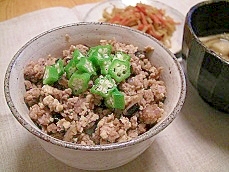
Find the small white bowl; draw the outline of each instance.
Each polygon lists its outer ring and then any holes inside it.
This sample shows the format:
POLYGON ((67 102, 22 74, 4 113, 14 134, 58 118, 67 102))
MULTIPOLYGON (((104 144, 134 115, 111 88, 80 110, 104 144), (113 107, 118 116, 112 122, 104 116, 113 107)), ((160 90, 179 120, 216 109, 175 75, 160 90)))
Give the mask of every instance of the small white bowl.
POLYGON ((9 107, 13 114, 20 124, 36 137, 46 151, 59 160, 70 166, 87 170, 104 170, 114 168, 125 164, 134 159, 143 152, 150 146, 156 135, 169 125, 174 119, 181 109, 185 99, 186 91, 186 87, 185 76, 179 63, 174 55, 154 38, 136 30, 122 26, 111 24, 101 23, 79 23, 71 24, 52 29, 37 36, 24 45, 15 55, 9 65, 5 77, 5 96, 9 107), (97 45, 101 39, 112 39, 114 38, 120 42, 131 43, 141 49, 149 45, 155 48, 153 55, 149 57, 152 63, 156 66, 160 66, 164 67, 162 74, 162 80, 164 80, 167 88, 167 97, 164 103, 165 115, 162 120, 147 132, 130 141, 126 142, 102 145, 89 146, 71 143, 56 139, 42 132, 32 121, 28 115, 28 109, 24 101, 24 95, 25 91, 23 69, 29 61, 44 57, 51 53, 53 55, 61 55, 62 51, 72 44, 77 44, 82 43, 90 46, 97 45), (67 33, 70 37, 69 41, 65 39, 67 33))

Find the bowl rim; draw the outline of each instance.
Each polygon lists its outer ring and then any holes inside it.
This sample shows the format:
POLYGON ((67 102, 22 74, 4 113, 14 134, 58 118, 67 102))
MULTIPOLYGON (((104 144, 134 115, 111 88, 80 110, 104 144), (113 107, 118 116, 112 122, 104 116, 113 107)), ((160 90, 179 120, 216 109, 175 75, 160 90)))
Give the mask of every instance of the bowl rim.
POLYGON ((184 103, 186 94, 186 82, 184 73, 181 66, 179 62, 172 52, 168 49, 164 47, 161 43, 151 36, 139 31, 128 27, 115 24, 106 23, 98 22, 79 22, 75 23, 68 24, 53 28, 42 33, 36 36, 30 40, 18 50, 18 52, 14 55, 7 68, 4 80, 4 92, 6 101, 9 108, 13 115, 23 127, 31 133, 36 137, 46 142, 49 142, 55 145, 70 149, 88 151, 97 151, 110 150, 128 147, 144 141, 154 136, 164 129, 174 120, 176 116, 180 111, 184 103), (179 72, 179 76, 181 80, 181 90, 178 101, 176 105, 170 114, 158 125, 152 128, 148 131, 144 133, 136 138, 129 141, 118 143, 114 143, 99 145, 85 145, 68 142, 61 140, 57 139, 42 132, 40 129, 30 125, 19 113, 15 107, 12 100, 10 93, 9 84, 11 69, 16 61, 18 57, 23 51, 27 47, 32 43, 41 37, 42 37, 51 32, 54 32, 60 29, 68 27, 76 26, 80 26, 82 25, 108 25, 114 27, 119 27, 130 30, 131 32, 135 32, 143 35, 148 37, 162 46, 167 52, 173 60, 179 72))
POLYGON ((204 48, 205 52, 206 52, 212 55, 213 56, 214 56, 223 63, 227 63, 225 64, 229 65, 229 60, 227 60, 223 58, 218 54, 214 51, 210 49, 201 41, 200 40, 199 38, 194 31, 192 23, 192 16, 193 14, 197 9, 206 5, 208 5, 220 3, 222 2, 227 3, 229 4, 229 0, 210 0, 206 1, 200 2, 195 5, 191 7, 186 16, 186 20, 187 26, 189 29, 191 33, 197 42, 199 44, 204 48))

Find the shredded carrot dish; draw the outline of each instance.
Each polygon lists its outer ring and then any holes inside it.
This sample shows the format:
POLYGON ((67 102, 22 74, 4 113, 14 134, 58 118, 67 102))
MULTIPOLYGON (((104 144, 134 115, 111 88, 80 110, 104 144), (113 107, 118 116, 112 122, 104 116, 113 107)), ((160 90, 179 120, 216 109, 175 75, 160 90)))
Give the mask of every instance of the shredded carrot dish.
POLYGON ((163 43, 166 47, 171 48, 171 38, 173 34, 176 29, 176 25, 180 23, 175 22, 171 17, 165 15, 165 10, 161 9, 148 5, 140 3, 137 3, 136 6, 127 6, 127 7, 123 9, 114 7, 110 13, 105 9, 104 8, 103 15, 103 21, 105 22, 118 24, 134 28, 149 34, 157 39, 163 43))

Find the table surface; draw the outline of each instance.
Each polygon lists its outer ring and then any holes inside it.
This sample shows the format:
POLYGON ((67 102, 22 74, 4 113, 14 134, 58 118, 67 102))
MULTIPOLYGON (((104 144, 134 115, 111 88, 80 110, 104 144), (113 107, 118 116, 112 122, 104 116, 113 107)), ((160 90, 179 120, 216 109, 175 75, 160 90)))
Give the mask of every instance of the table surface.
MULTIPOLYGON (((86 172, 86 171, 75 169, 67 166, 55 159, 44 150, 33 136, 18 123, 7 106, 4 95, 4 77, 7 66, 15 53, 29 40, 35 36, 54 27, 75 22, 77 21, 74 14, 81 16, 87 13, 89 9, 95 5, 93 2, 98 2, 103 0, 25 0, 21 1, 17 0, 0 0, 0 31, 1 35, 0 44, 1 49, 0 54, 0 172, 22 172, 26 171, 41 172, 45 171, 52 172, 86 172), (61 7, 65 7, 72 8, 70 10, 61 7), (59 7, 61 8, 48 8, 50 7, 59 7)), ((133 161, 119 168, 107 171, 108 172, 123 172, 130 171, 135 172, 139 171, 150 172, 156 171, 165 172, 191 172, 195 171, 202 172, 228 172, 229 166, 229 115, 218 111, 211 107, 202 100, 195 89, 187 81, 187 96, 183 107, 181 111, 174 121, 161 133, 156 138, 152 145, 141 155, 133 161)), ((184 15, 195 4, 204 0, 186 0, 182 1, 178 0, 157 0, 169 5, 176 9, 184 15)))
POLYGON ((100 0, 57 0, 22 0, 24 1, 18 0, 0 0, 0 22, 3 21, 13 18, 26 13, 41 9, 51 7, 59 6, 70 7, 74 7, 74 6, 86 3, 90 3, 102 1, 100 0))

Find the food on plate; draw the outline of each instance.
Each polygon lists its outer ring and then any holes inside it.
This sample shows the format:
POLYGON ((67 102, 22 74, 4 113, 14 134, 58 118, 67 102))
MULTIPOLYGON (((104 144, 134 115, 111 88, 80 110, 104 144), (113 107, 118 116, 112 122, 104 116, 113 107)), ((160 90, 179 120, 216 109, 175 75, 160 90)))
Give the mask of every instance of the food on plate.
POLYGON ((170 16, 166 15, 166 11, 162 9, 159 9, 155 7, 141 3, 137 3, 136 6, 128 6, 125 8, 118 8, 114 6, 111 12, 108 12, 107 9, 104 9, 103 14, 103 19, 101 19, 105 22, 118 24, 134 28, 149 34, 157 39, 163 43, 167 48, 171 48, 171 38, 173 34, 176 29, 176 25, 180 23, 175 22, 170 16))
POLYGON ((213 50, 213 51, 224 59, 229 61, 229 34, 227 33, 222 33, 224 34, 209 35, 211 36, 201 37, 200 39, 209 49, 213 50))
POLYGON ((120 43, 115 40, 101 40, 99 45, 91 47, 81 44, 75 45, 71 45, 69 49, 63 51, 62 57, 55 57, 50 55, 46 58, 41 58, 37 61, 30 61, 24 70, 25 85, 26 91, 24 99, 29 109, 29 116, 42 131, 54 137, 62 140, 79 144, 94 145, 128 141, 147 131, 161 119, 164 113, 163 104, 166 97, 166 87, 160 76, 163 67, 157 67, 153 66, 147 57, 147 53, 153 53, 153 47, 146 47, 143 51, 131 44, 120 43))

